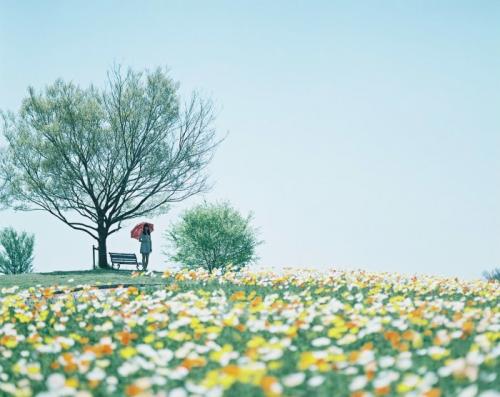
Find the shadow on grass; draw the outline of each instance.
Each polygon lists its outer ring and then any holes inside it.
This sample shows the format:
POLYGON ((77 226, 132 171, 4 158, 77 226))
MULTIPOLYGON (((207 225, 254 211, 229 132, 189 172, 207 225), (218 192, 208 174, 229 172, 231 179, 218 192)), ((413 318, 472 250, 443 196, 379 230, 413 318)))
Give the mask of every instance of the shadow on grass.
POLYGON ((38 275, 49 276, 57 276, 57 275, 61 276, 68 275, 66 276, 89 275, 107 274, 120 275, 127 275, 132 274, 133 270, 124 270, 102 269, 96 269, 94 270, 88 270, 66 271, 61 271, 43 272, 37 273, 38 275))

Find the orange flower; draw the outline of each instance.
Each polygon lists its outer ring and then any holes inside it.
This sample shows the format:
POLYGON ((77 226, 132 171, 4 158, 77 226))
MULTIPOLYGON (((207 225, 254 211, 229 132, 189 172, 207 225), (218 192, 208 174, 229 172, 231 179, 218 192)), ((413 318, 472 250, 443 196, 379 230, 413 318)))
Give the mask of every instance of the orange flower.
POLYGON ((467 334, 471 334, 474 329, 474 323, 472 321, 468 321, 463 324, 463 332, 467 334))
POLYGON ((400 339, 400 334, 394 331, 386 331, 384 334, 384 336, 391 344, 393 348, 397 349, 400 339))
POLYGON ((184 367, 189 370, 194 367, 201 367, 205 365, 206 364, 206 360, 203 358, 194 358, 192 359, 186 358, 181 364, 180 366, 184 367))
POLYGON ((65 372, 73 372, 77 370, 78 368, 78 367, 75 363, 71 362, 71 363, 66 364, 63 368, 65 372))
POLYGON ((131 396, 131 397, 139 395, 143 390, 139 387, 133 384, 132 385, 128 385, 125 389, 125 393, 127 396, 131 396))
POLYGON ((441 392, 440 389, 436 388, 434 388, 424 393, 424 397, 439 397, 441 396, 441 392))
POLYGON ((238 377, 240 373, 240 369, 238 366, 234 365, 229 365, 225 367, 221 370, 226 374, 234 377, 238 377))
POLYGON ((243 291, 238 291, 234 293, 230 298, 231 301, 241 300, 245 298, 245 292, 243 291))
POLYGON ((358 351, 351 351, 353 352, 349 352, 349 357, 348 357, 350 362, 353 363, 357 361, 360 356, 360 352, 358 351))
POLYGON ((378 396, 384 396, 390 393, 391 390, 389 386, 383 386, 385 387, 380 387, 375 389, 375 395, 378 396))
POLYGON ((89 351, 93 353, 99 358, 103 356, 104 355, 108 355, 112 353, 113 351, 112 346, 108 344, 98 344, 100 345, 90 346, 86 346, 83 351, 89 351))
POLYGON ((261 387, 265 393, 267 395, 271 395, 271 396, 276 394, 274 390, 273 389, 276 384, 277 384, 277 380, 275 377, 269 376, 264 376, 261 381, 260 383, 261 387))
POLYGON ((361 349, 362 351, 373 350, 373 349, 374 346, 372 342, 368 342, 364 344, 361 349))
POLYGON ((93 389, 97 387, 100 383, 100 381, 96 380, 90 380, 88 383, 89 387, 93 389))
POLYGON ((117 333, 116 332, 115 337, 124 345, 128 345, 130 342, 138 337, 138 335, 134 333, 131 333, 127 331, 122 331, 117 333))

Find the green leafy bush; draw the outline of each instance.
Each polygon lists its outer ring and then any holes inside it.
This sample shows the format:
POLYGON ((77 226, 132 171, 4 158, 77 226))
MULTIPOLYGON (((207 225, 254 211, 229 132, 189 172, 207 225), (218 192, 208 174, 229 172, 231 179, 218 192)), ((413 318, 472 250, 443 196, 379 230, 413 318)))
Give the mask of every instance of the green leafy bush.
POLYGON ((500 268, 496 268, 491 271, 485 271, 483 274, 483 275, 487 280, 494 281, 492 280, 500 281, 500 268))
POLYGON ((193 268, 202 267, 211 272, 215 269, 225 270, 229 266, 237 270, 256 260, 255 249, 260 242, 257 238, 256 230, 251 226, 252 216, 244 217, 227 203, 220 203, 214 204, 204 203, 186 211, 181 217, 180 221, 167 233, 171 251, 166 253, 171 259, 187 268, 193 268))
POLYGON ((18 233, 12 228, 6 228, 0 231, 0 246, 3 250, 0 250, 0 273, 7 274, 18 274, 32 272, 33 270, 32 264, 33 262, 34 236, 24 232, 18 233))

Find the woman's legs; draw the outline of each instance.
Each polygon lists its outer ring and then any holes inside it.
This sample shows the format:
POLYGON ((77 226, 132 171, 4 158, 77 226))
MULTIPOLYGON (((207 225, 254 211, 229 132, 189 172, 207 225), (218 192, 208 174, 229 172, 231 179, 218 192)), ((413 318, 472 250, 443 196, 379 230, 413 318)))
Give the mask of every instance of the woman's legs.
POLYGON ((142 262, 143 268, 147 267, 147 254, 142 253, 142 262))

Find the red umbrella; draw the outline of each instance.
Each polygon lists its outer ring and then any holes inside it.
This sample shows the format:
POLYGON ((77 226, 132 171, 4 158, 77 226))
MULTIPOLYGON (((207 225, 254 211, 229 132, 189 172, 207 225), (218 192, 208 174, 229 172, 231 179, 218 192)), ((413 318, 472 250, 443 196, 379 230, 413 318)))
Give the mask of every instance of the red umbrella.
POLYGON ((138 224, 132 229, 131 233, 131 237, 138 240, 139 239, 145 225, 148 225, 151 232, 154 231, 154 225, 150 223, 146 222, 143 222, 138 224))

